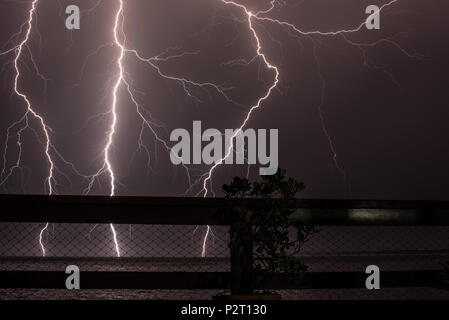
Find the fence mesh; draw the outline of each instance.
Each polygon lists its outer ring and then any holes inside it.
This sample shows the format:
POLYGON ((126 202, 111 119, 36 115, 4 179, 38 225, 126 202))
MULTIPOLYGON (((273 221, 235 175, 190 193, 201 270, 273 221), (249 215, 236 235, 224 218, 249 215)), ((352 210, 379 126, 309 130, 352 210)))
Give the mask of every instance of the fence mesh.
MULTIPOLYGON (((227 245, 229 238, 229 228, 224 226, 212 226, 205 242, 207 226, 153 225, 114 225, 115 236, 109 224, 49 224, 45 229, 45 224, 27 223, 0 223, 0 260, 15 257, 28 258, 45 256, 49 258, 105 258, 117 256, 117 248, 122 258, 145 259, 173 259, 173 261, 194 260, 202 256, 204 243, 204 253, 207 258, 217 258, 225 260, 231 256, 227 245)), ((394 269, 399 267, 409 269, 431 267, 431 257, 443 257, 449 255, 449 227, 423 226, 365 226, 344 227, 336 226, 322 226, 317 233, 313 234, 303 246, 300 253, 306 260, 310 260, 311 269, 324 269, 340 271, 348 263, 359 257, 379 263, 385 261, 394 269)))

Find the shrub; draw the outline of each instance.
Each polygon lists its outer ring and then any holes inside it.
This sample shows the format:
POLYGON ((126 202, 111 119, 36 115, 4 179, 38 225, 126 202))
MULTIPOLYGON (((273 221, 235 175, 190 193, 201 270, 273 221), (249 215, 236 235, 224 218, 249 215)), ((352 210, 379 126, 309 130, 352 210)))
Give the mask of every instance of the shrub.
POLYGON ((304 189, 304 184, 291 178, 286 178, 286 171, 280 168, 275 175, 263 176, 261 181, 252 183, 245 179, 235 177, 229 185, 223 185, 223 190, 228 200, 233 204, 231 214, 221 215, 221 219, 232 217, 229 246, 233 259, 232 264, 235 281, 241 281, 233 290, 233 294, 249 294, 258 289, 260 285, 269 274, 282 273, 296 280, 303 273, 307 271, 307 267, 298 256, 302 245, 312 233, 316 231, 315 227, 306 225, 290 219, 295 210, 293 205, 296 200, 297 193, 304 189))

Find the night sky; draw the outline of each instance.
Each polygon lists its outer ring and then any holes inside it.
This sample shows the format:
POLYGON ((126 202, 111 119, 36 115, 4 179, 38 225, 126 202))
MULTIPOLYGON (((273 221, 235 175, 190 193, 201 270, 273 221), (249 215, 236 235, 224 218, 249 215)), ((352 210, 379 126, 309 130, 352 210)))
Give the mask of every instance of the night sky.
MULTIPOLYGON (((420 199, 448 200, 449 160, 448 55, 448 29, 449 2, 442 0, 399 0, 381 12, 381 30, 365 30, 343 36, 300 35, 268 21, 256 21, 254 27, 261 39, 262 51, 270 62, 280 69, 280 81, 278 87, 253 115, 247 128, 279 129, 279 165, 287 170, 288 174, 305 183, 306 189, 300 196, 310 198, 420 199), (326 131, 330 138, 343 174, 336 166, 326 131), (320 109, 325 125, 320 122, 320 109)), ((131 85, 136 99, 154 120, 154 128, 161 139, 168 141, 170 132, 177 128, 191 129, 193 120, 201 120, 204 128, 238 128, 249 109, 273 82, 274 75, 259 58, 246 66, 226 64, 229 60, 254 58, 257 46, 247 24, 244 11, 216 0, 124 0, 124 30, 127 48, 137 50, 142 57, 181 56, 156 63, 164 74, 201 83, 211 82, 230 89, 225 92, 237 104, 232 104, 211 87, 188 86, 188 90, 197 98, 187 97, 180 82, 163 78, 150 66, 127 54, 123 60, 127 80, 131 85)), ((59 194, 82 194, 90 180, 80 177, 58 154, 71 163, 84 175, 92 175, 103 166, 103 152, 111 119, 112 88, 117 78, 118 47, 114 43, 113 27, 118 1, 72 0, 68 1, 40 0, 34 18, 33 29, 19 64, 21 72, 19 86, 51 129, 52 155, 56 165, 54 190, 59 194), (65 6, 76 3, 83 11, 80 30, 69 31, 65 27, 65 6)), ((177 196, 196 196, 201 189, 200 183, 186 193, 188 183, 184 168, 172 165, 166 151, 147 128, 144 132, 142 142, 148 149, 139 148, 140 120, 125 87, 121 86, 118 91, 117 111, 118 120, 110 157, 117 178, 116 195, 177 196)), ((352 29, 366 19, 365 8, 371 4, 381 5, 386 1, 342 0, 285 0, 266 16, 291 23, 303 31, 352 29)), ((1 187, 1 193, 44 194, 48 167, 42 143, 44 136, 38 122, 33 120, 23 136, 21 165, 1 187)), ((15 52, 0 56, 1 74, 0 81, 0 149, 4 150, 8 126, 22 117, 26 107, 23 101, 13 93, 15 52)), ((15 46, 23 39, 24 29, 20 26, 26 21, 31 2, 0 0, 0 53, 15 46)), ((247 166, 224 165, 215 171, 213 188, 218 196, 222 184, 230 181, 232 175, 246 175, 247 166)), ((10 132, 4 177, 17 160, 16 126, 10 132)), ((93 185, 90 194, 109 194, 108 174, 103 174, 93 185)), ((254 12, 269 8, 270 0, 241 1, 254 12)), ((190 166, 193 181, 208 170, 208 166, 190 166)), ((258 166, 252 166, 250 174, 251 179, 258 179, 258 166)))

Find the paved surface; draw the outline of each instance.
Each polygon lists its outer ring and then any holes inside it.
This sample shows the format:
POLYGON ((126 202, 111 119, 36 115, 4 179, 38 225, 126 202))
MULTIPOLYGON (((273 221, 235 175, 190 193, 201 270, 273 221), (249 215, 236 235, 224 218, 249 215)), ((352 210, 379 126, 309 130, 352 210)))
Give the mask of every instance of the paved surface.
MULTIPOLYGON (((215 290, 80 290, 76 291, 72 290, 52 289, 0 289, 0 300, 68 300, 128 300, 126 299, 138 300, 210 300, 213 296, 225 291, 215 290)), ((391 288, 387 289, 374 290, 358 289, 336 290, 284 290, 278 291, 284 300, 354 300, 352 299, 373 300, 449 300, 449 291, 445 291, 431 288, 391 288)))

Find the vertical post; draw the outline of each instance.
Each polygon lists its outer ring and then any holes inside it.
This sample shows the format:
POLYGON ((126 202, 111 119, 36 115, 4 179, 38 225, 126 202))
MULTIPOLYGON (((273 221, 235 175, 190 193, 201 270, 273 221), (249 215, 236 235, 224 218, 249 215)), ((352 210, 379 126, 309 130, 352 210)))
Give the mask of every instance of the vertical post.
POLYGON ((245 295, 252 294, 254 289, 253 264, 253 249, 252 226, 251 224, 245 221, 244 216, 245 210, 240 207, 232 210, 231 217, 230 233, 231 239, 231 295, 245 295))

